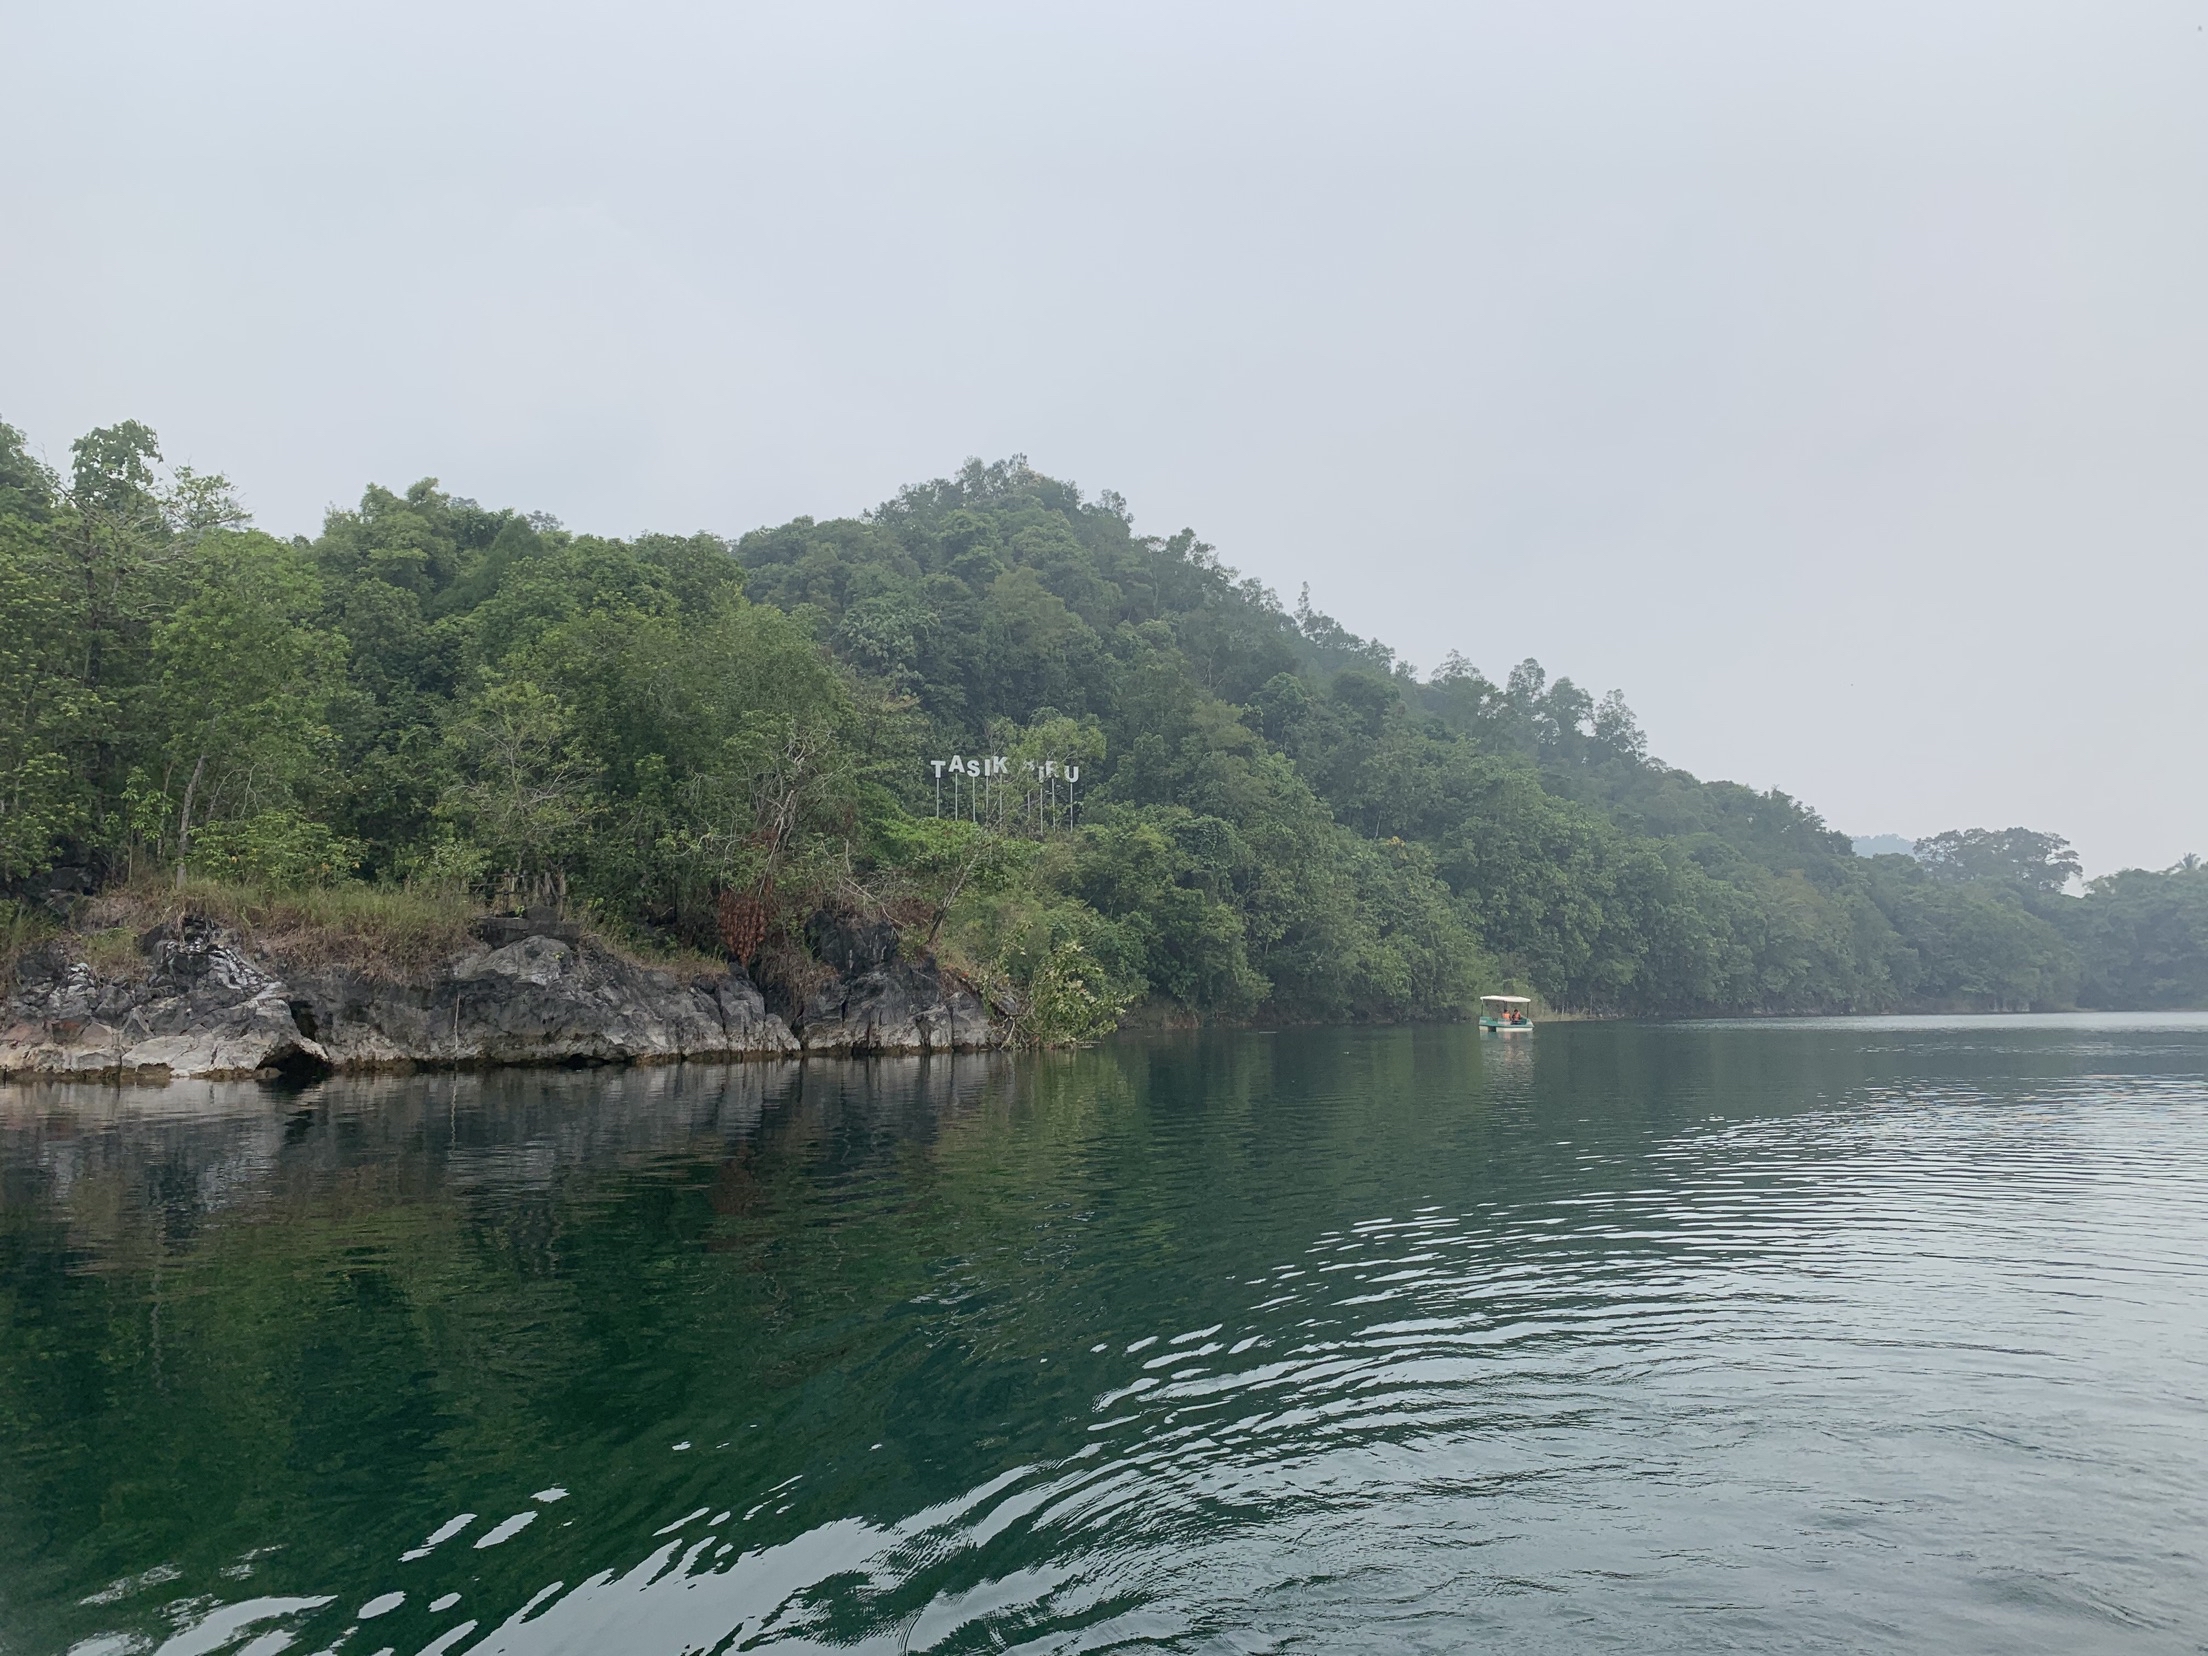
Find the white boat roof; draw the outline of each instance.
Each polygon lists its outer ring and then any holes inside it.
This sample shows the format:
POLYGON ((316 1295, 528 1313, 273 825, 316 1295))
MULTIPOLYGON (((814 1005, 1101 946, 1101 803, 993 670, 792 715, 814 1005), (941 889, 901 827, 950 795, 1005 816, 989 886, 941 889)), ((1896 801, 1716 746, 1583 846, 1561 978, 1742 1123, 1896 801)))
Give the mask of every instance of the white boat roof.
POLYGON ((1497 1003, 1513 1005, 1528 1005, 1532 1004, 1529 996, 1499 995, 1483 995, 1480 1000, 1484 1003, 1497 1003))

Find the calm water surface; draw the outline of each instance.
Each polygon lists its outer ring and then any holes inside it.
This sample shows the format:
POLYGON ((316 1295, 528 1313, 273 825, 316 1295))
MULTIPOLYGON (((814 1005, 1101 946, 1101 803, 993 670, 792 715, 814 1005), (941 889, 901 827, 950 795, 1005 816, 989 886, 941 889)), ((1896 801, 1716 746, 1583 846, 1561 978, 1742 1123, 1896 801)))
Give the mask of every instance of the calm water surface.
POLYGON ((355 1653, 794 1650, 2202 1651, 2208 1640, 2208 1017, 1546 1027, 1519 1041, 1450 1029, 1217 1035, 1049 1057, 362 1080, 291 1094, 251 1086, 0 1090, 0 1652, 355 1653))

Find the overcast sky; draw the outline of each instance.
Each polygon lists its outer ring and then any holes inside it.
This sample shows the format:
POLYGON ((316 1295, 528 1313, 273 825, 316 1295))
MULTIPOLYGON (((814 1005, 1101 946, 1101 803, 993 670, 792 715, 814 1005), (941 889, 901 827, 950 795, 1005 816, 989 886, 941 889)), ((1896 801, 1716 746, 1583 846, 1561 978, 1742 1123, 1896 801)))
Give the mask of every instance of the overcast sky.
POLYGON ((420 477, 599 532, 715 529, 853 512, 978 454, 1124 493, 1142 531, 1193 527, 1231 563, 1432 665, 1455 647, 1497 677, 1525 655, 1635 705, 1660 756, 1704 774, 1787 788, 1854 834, 2019 823, 2069 834, 2094 872, 2208 849, 2208 2, 1882 4, 1143 5, 136 5, 0 0, 0 413, 57 462, 83 428, 135 416, 157 427, 170 458, 231 474, 266 527, 311 532, 325 506, 420 477))

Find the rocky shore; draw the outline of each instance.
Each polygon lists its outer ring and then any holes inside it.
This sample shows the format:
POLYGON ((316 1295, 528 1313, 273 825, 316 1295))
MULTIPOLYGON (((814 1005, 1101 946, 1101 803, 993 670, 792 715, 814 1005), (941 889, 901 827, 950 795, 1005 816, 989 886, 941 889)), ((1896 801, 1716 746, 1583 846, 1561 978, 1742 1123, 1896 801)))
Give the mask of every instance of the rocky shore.
POLYGON ((477 923, 475 945, 413 981, 396 982, 342 965, 311 965, 275 957, 232 929, 191 917, 148 931, 129 970, 98 971, 57 938, 19 961, 15 987, 0 1006, 0 1076, 160 1081, 172 1078, 301 1077, 342 1070, 613 1063, 974 1050, 1003 1045, 1004 1031, 971 988, 930 961, 899 961, 893 931, 841 949, 834 978, 785 1018, 739 968, 685 977, 627 959, 557 920, 502 917, 477 923))

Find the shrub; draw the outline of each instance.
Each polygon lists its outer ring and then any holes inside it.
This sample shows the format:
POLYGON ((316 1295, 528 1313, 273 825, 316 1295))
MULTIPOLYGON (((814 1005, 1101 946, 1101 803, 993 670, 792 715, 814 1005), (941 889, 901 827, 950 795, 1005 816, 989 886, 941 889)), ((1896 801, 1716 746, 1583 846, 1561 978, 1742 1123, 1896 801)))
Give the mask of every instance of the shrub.
POLYGON ((321 886, 349 876, 360 861, 361 847, 324 824, 285 810, 269 810, 248 818, 207 823, 194 834, 190 856, 191 872, 215 879, 281 888, 321 886))

